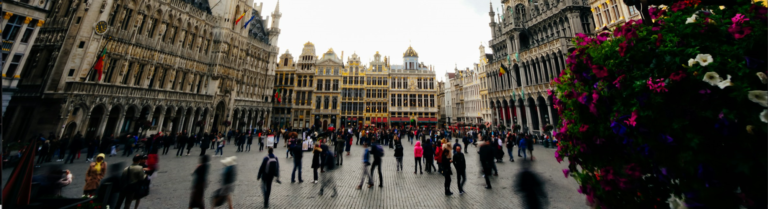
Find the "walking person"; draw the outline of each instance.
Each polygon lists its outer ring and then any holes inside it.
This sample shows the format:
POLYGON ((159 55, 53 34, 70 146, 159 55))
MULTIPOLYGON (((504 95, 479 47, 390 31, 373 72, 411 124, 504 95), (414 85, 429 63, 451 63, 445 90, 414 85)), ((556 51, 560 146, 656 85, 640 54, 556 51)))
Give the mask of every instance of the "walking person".
POLYGON ((184 148, 187 142, 188 138, 186 134, 187 133, 181 133, 177 138, 177 148, 178 148, 176 156, 183 156, 184 150, 184 148))
POLYGON ((66 151, 69 145, 70 139, 69 141, 69 137, 66 136, 61 138, 63 139, 59 141, 58 145, 59 153, 57 162, 58 161, 64 161, 64 159, 66 155, 66 151))
POLYGON ((106 173, 107 169, 107 163, 103 160, 105 160, 105 154, 101 153, 97 155, 95 162, 90 163, 90 165, 86 172, 86 183, 83 190, 83 194, 89 198, 94 196, 99 186, 101 181, 104 177, 106 173))
POLYGON ((314 145, 312 162, 311 167, 313 170, 313 175, 314 179, 313 183, 315 183, 315 185, 318 181, 318 169, 322 166, 321 163, 320 159, 323 150, 321 149, 319 144, 315 144, 317 145, 314 145))
POLYGON ((125 169, 122 174, 122 179, 127 179, 125 188, 121 194, 121 197, 117 204, 119 204, 125 201, 124 206, 125 209, 129 209, 132 201, 136 200, 136 203, 133 209, 137 209, 140 202, 140 199, 135 197, 136 192, 138 191, 140 182, 144 180, 147 176, 145 173, 144 168, 140 165, 140 161, 142 161, 143 157, 139 155, 133 156, 133 164, 125 169))
POLYGON ((65 161, 65 165, 67 163, 73 163, 75 159, 75 157, 79 154, 82 149, 83 144, 82 135, 78 132, 77 132, 69 146, 70 150, 70 154, 69 155, 65 161))
MULTIPOLYGON (((229 209, 233 209, 233 204, 232 200, 231 195, 235 188, 236 174, 236 164, 235 160, 238 158, 236 156, 232 156, 220 161, 225 166, 223 170, 222 177, 222 185, 217 196, 221 197, 225 197, 228 203, 229 209)), ((217 207, 214 202, 212 208, 217 207)))
POLYGON ((423 148, 423 156, 425 160, 426 166, 425 170, 429 173, 430 173, 435 170, 433 162, 434 160, 434 151, 435 149, 430 141, 431 140, 422 140, 424 141, 423 148))
POLYGON ((514 140, 515 138, 513 134, 508 134, 506 142, 506 146, 508 153, 510 159, 509 160, 510 162, 514 162, 514 157, 513 151, 515 140, 514 140))
POLYGON ((443 149, 442 145, 446 142, 443 141, 445 140, 441 141, 440 140, 439 144, 435 144, 435 158, 434 158, 437 162, 438 168, 438 172, 441 173, 442 173, 442 167, 443 163, 442 161, 443 149))
MULTIPOLYGON (((193 148, 198 141, 200 136, 201 135, 196 134, 195 135, 189 138, 188 137, 186 149, 187 149, 187 156, 189 156, 192 148, 193 148)), ((183 151, 182 152, 183 154, 183 151)))
POLYGON ((403 169, 403 165, 402 161, 403 157, 403 147, 401 141, 399 137, 395 136, 393 144, 394 143, 395 145, 394 156, 396 160, 396 165, 397 171, 402 171, 403 169))
POLYGON ((176 137, 176 134, 170 135, 171 134, 167 135, 166 135, 163 140, 163 150, 162 154, 166 156, 171 146, 173 145, 174 141, 173 139, 176 137))
POLYGON ((370 149, 371 149, 371 154, 372 154, 374 158, 373 162, 371 166, 371 175, 372 177, 375 169, 378 168, 379 186, 381 189, 383 186, 383 180, 381 168, 382 162, 382 158, 384 154, 384 150, 383 150, 382 146, 377 143, 373 143, 373 144, 370 149))
POLYGON ((529 136, 524 136, 522 137, 521 137, 518 143, 518 156, 521 157, 524 161, 526 157, 527 157, 526 152, 528 144, 527 142, 528 142, 526 138, 529 136), (521 150, 523 155, 522 156, 520 154, 521 150))
POLYGON ((215 155, 220 154, 220 156, 223 156, 223 148, 224 148, 226 144, 226 140, 225 142, 224 138, 217 136, 217 138, 216 140, 218 145, 217 146, 214 156, 217 156, 215 155))
POLYGON ((531 135, 528 135, 528 137, 526 137, 526 142, 527 146, 526 147, 529 152, 531 161, 535 160, 534 156, 533 155, 534 145, 536 141, 531 135))
POLYGON ((45 140, 41 146, 39 150, 39 154, 36 167, 40 167, 41 164, 44 163, 51 153, 51 147, 50 140, 45 140))
POLYGON ((247 142, 246 149, 249 153, 250 151, 250 149, 253 142, 253 136, 252 134, 248 134, 247 138, 247 142))
POLYGON ((204 156, 209 147, 211 143, 212 134, 210 134, 210 135, 206 133, 202 139, 200 144, 201 152, 199 156, 204 156))
POLYGON ((259 152, 263 151, 264 147, 265 144, 264 139, 261 135, 261 133, 259 133, 259 140, 258 138, 259 146, 259 152))
POLYGON ((463 186, 467 179, 466 174, 466 164, 464 156, 461 147, 454 147, 455 153, 452 159, 454 166, 456 170, 457 180, 457 184, 459 191, 460 195, 465 193, 463 186))
POLYGON ((373 185, 373 180, 371 175, 368 170, 368 168, 370 165, 370 159, 369 154, 370 156, 370 150, 367 142, 363 142, 363 150, 364 148, 363 155, 363 166, 361 179, 359 184, 356 189, 359 190, 361 189, 363 184, 365 182, 366 176, 368 179, 368 188, 371 188, 373 185))
POLYGON ((336 140, 334 144, 335 150, 334 148, 335 160, 335 165, 341 165, 343 162, 343 158, 342 156, 344 152, 344 148, 347 147, 348 141, 346 140, 348 135, 345 133, 346 134, 341 134, 336 140))
POLYGON ((485 140, 485 142, 479 146, 479 153, 480 161, 484 175, 483 175, 485 179, 486 184, 485 188, 488 189, 492 189, 492 187, 490 183, 490 179, 492 167, 491 164, 494 163, 494 155, 492 146, 493 146, 490 141, 491 140, 485 140))
POLYGON ((193 177, 192 186, 192 191, 190 197, 189 205, 189 209, 196 208, 205 209, 204 199, 205 199, 204 195, 207 184, 207 179, 210 168, 210 156, 204 155, 199 157, 199 164, 192 173, 193 177))
POLYGON ((269 197, 271 192, 272 184, 273 179, 275 179, 277 183, 280 183, 279 178, 279 163, 277 157, 273 153, 273 148, 268 146, 268 155, 263 160, 258 173, 257 180, 262 180, 262 188, 264 200, 264 208, 269 208, 269 197))
POLYGON ((291 176, 291 183, 295 183, 295 176, 297 169, 298 171, 298 175, 299 183, 303 183, 302 176, 302 165, 303 151, 301 147, 302 146, 294 145, 289 149, 293 152, 293 159, 294 165, 291 176))
POLYGON ((423 150, 421 146, 421 142, 420 141, 416 141, 414 148, 415 166, 414 174, 418 173, 417 172, 417 171, 421 174, 423 174, 422 168, 423 170, 422 162, 423 150))
POLYGON ((442 167, 442 173, 445 179, 444 184, 445 191, 445 195, 449 196, 454 194, 450 191, 451 177, 452 173, 451 166, 451 149, 449 144, 445 142, 441 148, 443 151, 442 150, 441 160, 442 164, 441 169, 442 167))
POLYGON ((470 137, 465 135, 462 138, 462 142, 464 145, 464 153, 468 153, 468 145, 470 142, 470 137))
POLYGON ((328 162, 322 165, 324 167, 326 172, 323 175, 323 182, 321 183, 321 187, 319 193, 320 196, 322 196, 326 187, 328 187, 332 188, 334 193, 330 196, 334 198, 337 194, 337 191, 336 184, 334 180, 335 179, 334 175, 335 173, 334 171, 337 166, 335 166, 334 161, 335 155, 330 150, 326 150, 325 155, 326 159, 323 161, 328 162))
POLYGON ((87 140, 87 153, 86 162, 90 162, 94 160, 92 159, 95 153, 97 148, 99 147, 98 144, 99 143, 98 136, 95 137, 87 140))

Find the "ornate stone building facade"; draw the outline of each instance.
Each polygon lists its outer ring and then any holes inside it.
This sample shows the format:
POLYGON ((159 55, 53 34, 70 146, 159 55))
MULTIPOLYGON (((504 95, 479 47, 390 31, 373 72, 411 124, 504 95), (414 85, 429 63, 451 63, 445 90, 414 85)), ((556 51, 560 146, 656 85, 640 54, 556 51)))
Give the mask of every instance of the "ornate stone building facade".
POLYGON ((277 63, 280 13, 278 4, 271 16, 271 27, 267 28, 269 17, 262 17, 262 5, 254 6, 253 0, 239 0, 221 1, 211 8, 207 1, 189 0, 61 0, 51 2, 53 12, 48 16, 32 49, 28 67, 29 77, 22 77, 17 96, 12 100, 5 118, 5 138, 19 138, 50 131, 60 135, 70 136, 79 131, 87 137, 114 135, 139 132, 149 134, 159 131, 174 132, 208 132, 232 128, 250 130, 269 124, 275 70, 277 63), (103 53, 105 66, 101 75, 92 67, 103 53))
POLYGON ((553 86, 549 82, 564 69, 566 56, 573 47, 570 40, 578 33, 593 34, 592 16, 588 0, 501 0, 503 13, 497 15, 493 10, 492 4, 489 14, 491 21, 489 25, 492 31, 492 38, 489 42, 489 46, 493 50, 492 59, 488 64, 487 68, 492 70, 485 75, 489 80, 489 96, 494 126, 503 125, 508 128, 514 125, 521 126, 523 131, 538 133, 547 124, 551 124, 558 120, 557 116, 553 114, 552 97, 547 95, 547 90, 552 90, 553 86), (509 72, 500 76, 498 70, 501 64, 507 66, 509 72))
POLYGON ((13 95, 18 89, 17 87, 22 76, 29 77, 29 71, 24 72, 23 70, 27 64, 28 57, 41 28, 50 10, 51 5, 43 1, 6 1, 0 3, 2 19, 0 19, 2 46, 0 53, 2 57, 0 60, 0 69, 2 69, 2 111, 4 113, 13 95))
POLYGON ((594 27, 595 31, 600 31, 604 27, 611 29, 628 21, 629 20, 635 20, 642 19, 641 12, 633 6, 627 6, 622 0, 590 0, 589 2, 594 21, 594 27))
MULTIPOLYGON (((289 100, 296 101, 285 106, 275 104, 275 112, 279 113, 278 108, 290 109, 292 114, 275 114, 273 126, 283 128, 309 128, 314 127, 324 129, 331 127, 383 127, 413 125, 412 120, 418 125, 435 126, 438 120, 437 89, 434 70, 418 62, 418 55, 410 46, 404 55, 404 65, 391 65, 389 57, 384 57, 377 52, 368 66, 362 65, 357 53, 347 57, 346 64, 331 48, 319 58, 315 55, 314 44, 307 42, 294 69, 290 69, 290 65, 281 64, 277 74, 295 72, 298 82, 292 87, 295 92, 289 100), (293 123, 277 123, 284 119, 293 123)), ((281 55, 281 62, 292 63, 292 57, 288 53, 281 55)))

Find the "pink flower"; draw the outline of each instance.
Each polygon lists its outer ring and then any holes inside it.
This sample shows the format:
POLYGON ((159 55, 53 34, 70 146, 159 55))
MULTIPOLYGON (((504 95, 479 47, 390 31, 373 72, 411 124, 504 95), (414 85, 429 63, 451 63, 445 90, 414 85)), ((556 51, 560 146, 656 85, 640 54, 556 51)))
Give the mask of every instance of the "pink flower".
POLYGON ((561 83, 559 78, 554 78, 553 81, 554 82, 558 84, 562 84, 561 83))
POLYGON ((732 25, 732 26, 728 28, 728 32, 732 34, 736 40, 743 38, 752 32, 752 27, 747 27, 732 25))
POLYGON ((670 75, 670 80, 675 81, 679 81, 686 77, 686 74, 682 71, 677 71, 679 72, 675 72, 670 75))
POLYGON ((620 56, 624 57, 628 46, 627 41, 625 41, 619 44, 619 52, 620 56))
POLYGON ((739 24, 737 25, 742 25, 744 22, 749 20, 749 18, 747 18, 742 14, 737 14, 732 18, 731 19, 734 25, 739 24))
POLYGON ((613 83, 616 87, 620 89, 620 81, 625 77, 627 76, 624 75, 622 75, 618 77, 613 83))
POLYGON ((569 169, 563 169, 562 171, 566 179, 567 177, 568 179, 568 175, 570 171, 569 169))
POLYGON ((647 84, 649 88, 650 89, 657 92, 667 92, 667 90, 665 87, 664 78, 656 79, 655 81, 658 83, 654 83, 652 78, 648 78, 650 79, 647 82, 647 84))
POLYGON ((579 96, 578 100, 580 103, 585 104, 587 103, 588 95, 588 93, 583 93, 579 96))
POLYGON ((593 72, 598 78, 602 78, 608 75, 608 73, 607 69, 603 66, 596 65, 592 65, 591 67, 593 72))
POLYGON ((584 132, 588 130, 589 126, 585 124, 582 124, 580 128, 579 129, 580 132, 584 132))
POLYGON ((599 98, 599 95, 597 91, 593 90, 592 99, 592 103, 596 103, 599 98))
POLYGON ((596 116, 598 115, 598 111, 597 110, 596 105, 595 103, 591 103, 589 106, 590 112, 591 113, 596 116))
POLYGON ((550 89, 548 89, 547 92, 548 95, 551 96, 553 95, 553 91, 550 89))
POLYGON ((663 38, 661 33, 660 32, 657 36, 656 45, 658 47, 660 47, 661 43, 663 38))
POLYGON ((629 125, 634 126, 632 127, 636 126, 637 112, 637 110, 633 111, 629 119, 626 121, 624 122, 627 123, 629 125))
POLYGON ((560 156, 559 152, 556 151, 555 153, 555 157, 559 164, 560 163, 563 161, 563 157, 561 156, 560 156))

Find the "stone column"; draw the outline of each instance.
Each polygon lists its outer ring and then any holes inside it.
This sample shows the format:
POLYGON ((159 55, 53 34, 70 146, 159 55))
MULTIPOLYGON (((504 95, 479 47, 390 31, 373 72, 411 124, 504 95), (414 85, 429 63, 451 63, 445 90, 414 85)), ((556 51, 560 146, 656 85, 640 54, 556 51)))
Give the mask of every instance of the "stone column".
POLYGON ((519 66, 520 68, 521 86, 519 87, 523 87, 528 85, 527 78, 527 65, 525 63, 521 63, 519 66))
POLYGON ((83 125, 82 126, 78 128, 80 133, 84 135, 82 136, 86 136, 87 134, 87 129, 90 122, 91 114, 89 109, 88 112, 85 116, 83 120, 83 122, 79 123, 83 125))
POLYGON ((537 61, 538 67, 538 71, 537 69, 538 74, 538 78, 539 82, 536 83, 542 83, 546 81, 545 76, 546 67, 545 60, 542 58, 537 61))
POLYGON ((536 108, 536 112, 538 116, 538 121, 539 129, 543 134, 543 119, 541 113, 540 106, 538 104, 538 100, 533 100, 535 101, 534 104, 536 108))
POLYGON ((519 123, 515 124, 522 127, 524 125, 523 123, 528 121, 527 115, 523 112, 521 111, 521 107, 518 105, 516 105, 516 111, 520 114, 518 122, 519 123))
POLYGON ((557 121, 554 121, 554 117, 552 112, 553 106, 549 103, 551 102, 547 101, 546 104, 549 117, 550 124, 554 125, 552 126, 554 127, 557 123, 557 121))
POLYGON ((176 124, 177 126, 177 132, 183 132, 185 130, 185 126, 184 125, 186 121, 185 122, 186 114, 186 109, 183 109, 182 114, 180 116, 176 116, 179 117, 178 124, 176 124))

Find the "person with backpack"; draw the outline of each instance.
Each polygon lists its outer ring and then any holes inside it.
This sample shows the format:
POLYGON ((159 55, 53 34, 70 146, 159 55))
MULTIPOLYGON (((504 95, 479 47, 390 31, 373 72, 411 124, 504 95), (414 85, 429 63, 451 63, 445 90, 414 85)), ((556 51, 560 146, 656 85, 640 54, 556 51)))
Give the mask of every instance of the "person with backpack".
POLYGON ((396 165, 397 171, 402 171, 403 169, 402 161, 403 157, 403 148, 400 137, 396 136, 394 137, 394 141, 395 147, 394 156, 396 159, 397 164, 396 165))
POLYGON ((368 177, 368 188, 371 188, 373 185, 373 180, 368 170, 368 168, 370 165, 370 156, 369 158, 370 150, 367 142, 363 142, 363 150, 364 148, 363 155, 363 163, 362 176, 359 184, 356 189, 359 190, 361 189, 366 177, 368 177))
POLYGON ((461 147, 454 147, 455 153, 452 159, 452 161, 456 170, 457 178, 457 185, 459 190, 459 194, 464 194, 463 186, 467 179, 466 174, 466 164, 465 160, 464 155, 461 151, 461 147))
POLYGON ((294 165, 291 176, 291 183, 295 183, 295 177, 294 179, 297 170, 298 168, 298 174, 299 183, 303 183, 302 177, 301 172, 302 174, 302 165, 303 151, 300 145, 294 145, 289 147, 289 148, 292 152, 294 157, 293 158, 294 165))
POLYGON ((262 188, 264 200, 264 208, 269 208, 269 197, 271 192, 273 179, 279 184, 281 183, 279 180, 279 163, 277 157, 273 153, 273 147, 268 147, 268 156, 264 157, 258 173, 257 180, 262 180, 262 188))
POLYGON ((379 188, 383 187, 383 180, 381 170, 382 158, 384 154, 384 150, 383 150, 382 146, 377 143, 374 143, 371 147, 371 154, 373 155, 374 159, 371 168, 370 172, 372 176, 375 169, 378 168, 379 184, 379 188))
POLYGON ((515 142, 515 139, 514 134, 509 134, 508 133, 506 142, 506 146, 508 153, 510 162, 514 162, 514 157, 513 150, 515 142))

